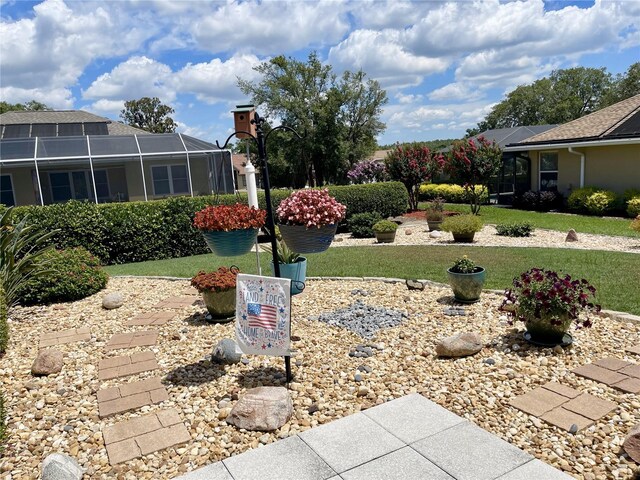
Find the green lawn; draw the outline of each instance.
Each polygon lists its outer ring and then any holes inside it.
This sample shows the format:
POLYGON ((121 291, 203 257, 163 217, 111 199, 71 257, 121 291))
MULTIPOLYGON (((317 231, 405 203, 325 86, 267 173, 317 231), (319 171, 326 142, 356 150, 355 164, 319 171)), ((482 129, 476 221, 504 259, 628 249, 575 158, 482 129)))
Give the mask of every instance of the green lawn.
MULTIPOLYGON (((569 249, 484 247, 432 246, 392 246, 386 247, 349 247, 331 248, 325 253, 309 255, 308 276, 361 276, 408 278, 424 278, 446 283, 446 270, 458 256, 467 255, 488 270, 486 288, 501 289, 509 286, 514 276, 534 266, 549 268, 587 279, 598 289, 598 300, 604 308, 625 311, 640 315, 640 295, 637 290, 640 283, 640 254, 569 249)), ((213 270, 220 266, 234 264, 246 273, 256 273, 255 252, 240 257, 226 258, 218 257, 212 254, 105 267, 110 275, 149 275, 191 277, 200 269, 213 270)), ((268 274, 269 255, 262 253, 263 272, 268 274)))
MULTIPOLYGON (((543 213, 491 206, 482 206, 480 214, 486 224, 508 223, 526 221, 532 223, 534 227, 562 231, 567 231, 572 228, 579 233, 587 233, 634 237, 640 237, 637 232, 630 229, 631 219, 613 218, 605 218, 590 216, 555 213, 543 213)), ((466 213, 470 212, 469 206, 460 204, 446 204, 446 209, 466 213)), ((426 209, 428 202, 420 202, 419 209, 426 209)))

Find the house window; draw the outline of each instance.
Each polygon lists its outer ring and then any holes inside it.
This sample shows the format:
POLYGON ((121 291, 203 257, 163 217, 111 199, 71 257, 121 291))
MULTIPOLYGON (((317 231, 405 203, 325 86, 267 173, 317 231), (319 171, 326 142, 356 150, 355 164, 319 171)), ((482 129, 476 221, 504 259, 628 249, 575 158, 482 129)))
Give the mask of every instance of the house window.
POLYGON ((558 156, 557 152, 541 152, 539 160, 539 191, 557 191, 558 177, 558 156))
POLYGON ((185 165, 171 165, 169 166, 152 166, 152 175, 155 195, 172 195, 185 194, 189 193, 189 186, 187 173, 187 169, 185 165))
POLYGON ((3 204, 7 206, 11 206, 15 205, 15 199, 13 190, 12 179, 11 175, 6 174, 4 175, 0 175, 0 204, 3 204))
MULTIPOLYGON (((78 170, 80 171, 62 172, 50 172, 49 177, 53 202, 58 203, 64 202, 72 199, 81 200, 94 200, 94 195, 91 177, 91 172, 88 170, 78 170)), ((95 170, 94 175, 99 202, 108 200, 110 196, 109 191, 108 179, 106 170, 95 170)))

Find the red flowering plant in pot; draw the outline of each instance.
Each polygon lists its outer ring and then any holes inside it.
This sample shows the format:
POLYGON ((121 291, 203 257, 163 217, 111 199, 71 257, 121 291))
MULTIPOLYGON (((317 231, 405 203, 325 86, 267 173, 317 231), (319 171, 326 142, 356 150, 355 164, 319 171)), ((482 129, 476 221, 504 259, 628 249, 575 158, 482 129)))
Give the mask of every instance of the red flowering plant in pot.
POLYGON ((295 191, 279 204, 277 211, 280 232, 284 241, 294 252, 303 253, 318 253, 328 249, 335 235, 339 222, 345 218, 346 207, 329 194, 327 189, 320 190, 310 189, 295 191))
POLYGON ((219 267, 217 271, 211 272, 199 271, 191 280, 191 285, 201 293, 206 307, 211 316, 211 321, 215 322, 230 321, 235 312, 236 298, 236 280, 239 269, 233 265, 231 268, 219 267))
POLYGON ((545 345, 571 344, 572 338, 566 334, 571 324, 575 323, 577 329, 591 327, 592 323, 589 314, 600 312, 601 306, 594 303, 596 290, 586 279, 573 279, 570 275, 558 273, 554 271, 537 268, 533 268, 513 279, 513 288, 506 290, 500 310, 505 312, 511 317, 510 322, 523 321, 527 329, 524 337, 533 343, 545 345))
POLYGON ((238 203, 234 205, 206 206, 203 210, 196 212, 193 225, 201 231, 210 249, 219 256, 230 256, 241 255, 249 252, 254 244, 259 230, 265 223, 266 211, 238 203))

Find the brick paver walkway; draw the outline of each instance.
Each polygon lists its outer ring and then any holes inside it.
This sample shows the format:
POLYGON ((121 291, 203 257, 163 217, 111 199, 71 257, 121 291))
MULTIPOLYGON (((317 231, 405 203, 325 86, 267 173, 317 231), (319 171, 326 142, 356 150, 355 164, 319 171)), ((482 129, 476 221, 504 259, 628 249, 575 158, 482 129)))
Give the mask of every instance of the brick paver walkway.
POLYGON ((119 413, 149 405, 159 403, 168 399, 168 393, 158 377, 153 377, 141 381, 137 381, 115 387, 102 389, 97 392, 99 415, 102 418, 119 413))
POLYGON ((612 411, 618 406, 614 403, 554 382, 550 382, 510 401, 511 405, 529 414, 540 418, 549 423, 570 432, 574 424, 578 431, 584 429, 612 411))
POLYGON ((119 463, 166 448, 187 442, 192 438, 181 420, 178 413, 175 409, 161 410, 154 414, 135 418, 105 427, 103 436, 111 466, 119 463))
POLYGON ((39 348, 43 348, 57 345, 77 342, 82 341, 90 340, 91 336, 90 327, 83 327, 85 328, 72 329, 43 333, 40 337, 39 348))
POLYGON ((193 296, 189 295, 190 296, 173 296, 163 300, 159 302, 152 306, 152 308, 161 308, 176 309, 180 309, 185 307, 194 305, 198 299, 193 296))
POLYGON ((626 350, 627 352, 636 354, 640 355, 640 345, 635 345, 637 346, 634 346, 626 348, 626 350))
POLYGON ((105 380, 132 375, 146 371, 154 370, 159 368, 154 352, 141 352, 136 354, 108 358, 101 360, 98 367, 98 376, 99 380, 105 380))
POLYGON ((105 351, 143 346, 148 346, 155 345, 159 334, 159 330, 144 330, 146 331, 141 331, 119 334, 114 334, 105 346, 105 351))
POLYGON ((640 365, 614 358, 603 358, 591 364, 583 365, 571 371, 580 376, 603 383, 627 393, 640 393, 640 365))
POLYGON ((175 316, 176 314, 172 312, 162 312, 149 312, 141 314, 133 318, 126 321, 125 325, 130 326, 160 326, 165 324, 175 316))

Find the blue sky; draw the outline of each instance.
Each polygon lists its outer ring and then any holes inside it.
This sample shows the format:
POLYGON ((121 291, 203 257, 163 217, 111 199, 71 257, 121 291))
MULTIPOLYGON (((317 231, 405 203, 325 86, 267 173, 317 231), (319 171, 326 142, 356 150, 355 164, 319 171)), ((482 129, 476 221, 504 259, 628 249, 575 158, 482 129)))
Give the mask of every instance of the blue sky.
POLYGON ((174 108, 179 131, 210 141, 223 140, 231 131, 233 106, 247 101, 236 86, 236 78, 260 80, 253 67, 279 54, 305 59, 313 50, 338 73, 360 68, 383 85, 389 98, 382 117, 388 128, 379 138, 380 144, 462 136, 467 128, 472 127, 514 87, 548 75, 554 69, 577 66, 605 67, 612 73, 621 73, 640 58, 640 0, 598 1, 416 1, 338 0, 320 1, 255 1, 117 0, 93 2, 73 0, 18 1, 0 0, 0 99, 12 103, 35 99, 57 109, 82 109, 117 120, 125 100, 155 95, 174 108))

